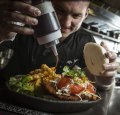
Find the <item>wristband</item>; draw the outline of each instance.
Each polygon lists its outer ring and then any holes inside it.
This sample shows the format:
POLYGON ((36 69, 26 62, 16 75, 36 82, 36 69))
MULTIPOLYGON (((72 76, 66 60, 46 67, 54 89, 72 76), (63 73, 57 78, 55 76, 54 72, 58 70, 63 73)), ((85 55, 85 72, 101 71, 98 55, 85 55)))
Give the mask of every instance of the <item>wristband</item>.
POLYGON ((111 84, 106 84, 102 83, 99 79, 98 81, 98 77, 95 76, 96 86, 97 84, 98 89, 106 90, 110 90, 111 88, 115 86, 115 77, 113 77, 112 82, 111 84))

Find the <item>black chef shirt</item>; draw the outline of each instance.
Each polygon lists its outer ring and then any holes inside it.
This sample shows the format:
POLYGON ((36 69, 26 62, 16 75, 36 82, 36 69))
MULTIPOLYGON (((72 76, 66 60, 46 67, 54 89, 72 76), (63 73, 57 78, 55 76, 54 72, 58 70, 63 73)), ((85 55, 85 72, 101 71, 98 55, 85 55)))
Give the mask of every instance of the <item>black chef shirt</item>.
MULTIPOLYGON (((33 70, 37 68, 40 68, 41 64, 46 64, 51 67, 51 66, 55 66, 56 62, 56 59, 50 48, 47 49, 43 46, 45 45, 39 45, 37 41, 33 36, 29 36, 21 35, 18 34, 13 42, 8 43, 3 45, 2 47, 5 47, 13 49, 14 51, 13 55, 6 66, 1 70, 0 71, 0 77, 4 78, 8 78, 8 77, 20 74, 26 74, 33 70)), ((88 42, 95 42, 95 41, 91 34, 84 31, 85 30, 80 29, 79 30, 72 34, 65 40, 57 45, 57 48, 59 56, 58 73, 61 72, 64 65, 68 65, 71 66, 75 61, 76 63, 76 64, 82 68, 86 67, 85 66, 84 58, 83 55, 83 51, 84 45, 88 42)))

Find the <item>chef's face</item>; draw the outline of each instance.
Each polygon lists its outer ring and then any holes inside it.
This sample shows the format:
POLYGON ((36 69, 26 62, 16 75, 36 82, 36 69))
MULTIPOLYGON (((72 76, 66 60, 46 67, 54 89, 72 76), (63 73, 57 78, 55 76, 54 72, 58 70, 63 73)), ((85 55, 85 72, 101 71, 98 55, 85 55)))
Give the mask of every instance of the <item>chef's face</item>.
POLYGON ((88 12, 89 1, 79 1, 75 0, 77 1, 72 0, 68 1, 69 0, 63 0, 59 2, 57 0, 53 0, 53 4, 55 8, 55 10, 57 14, 61 27, 62 37, 63 35, 62 40, 63 40, 67 37, 72 33, 78 30, 80 27, 82 23, 87 16, 88 12))

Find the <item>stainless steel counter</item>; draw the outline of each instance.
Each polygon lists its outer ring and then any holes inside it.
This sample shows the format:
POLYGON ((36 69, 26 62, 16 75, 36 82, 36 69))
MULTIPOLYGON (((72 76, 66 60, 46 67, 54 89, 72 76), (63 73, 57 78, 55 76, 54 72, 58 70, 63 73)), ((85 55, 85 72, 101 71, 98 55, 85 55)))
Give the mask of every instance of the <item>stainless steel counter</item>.
POLYGON ((119 115, 120 113, 120 88, 115 88, 112 93, 109 105, 108 106, 108 111, 107 115, 119 115))

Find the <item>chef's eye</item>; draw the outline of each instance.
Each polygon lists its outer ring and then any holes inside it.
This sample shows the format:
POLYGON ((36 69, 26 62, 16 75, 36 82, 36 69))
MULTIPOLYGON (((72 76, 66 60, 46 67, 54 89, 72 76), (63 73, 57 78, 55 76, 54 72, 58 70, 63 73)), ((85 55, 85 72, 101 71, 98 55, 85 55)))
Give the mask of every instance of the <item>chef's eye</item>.
POLYGON ((82 16, 82 14, 73 14, 72 16, 76 19, 83 17, 82 16))

